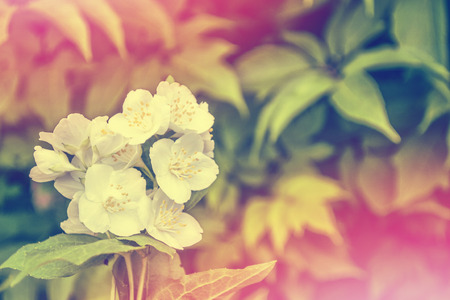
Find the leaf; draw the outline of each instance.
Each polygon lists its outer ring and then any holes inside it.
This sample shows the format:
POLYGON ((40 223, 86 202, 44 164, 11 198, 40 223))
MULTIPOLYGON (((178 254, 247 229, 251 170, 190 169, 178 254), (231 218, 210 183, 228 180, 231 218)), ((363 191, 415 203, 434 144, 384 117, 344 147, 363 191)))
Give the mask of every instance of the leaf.
POLYGON ((426 99, 427 103, 426 110, 423 118, 421 122, 418 127, 420 133, 424 133, 432 123, 434 121, 443 115, 450 111, 450 88, 447 83, 442 81, 435 78, 430 78, 431 83, 435 88, 429 92, 426 99))
POLYGON ((439 132, 433 132, 420 136, 416 136, 409 139, 403 144, 399 150, 393 157, 393 163, 395 167, 397 180, 395 207, 406 207, 416 200, 429 194, 437 187, 441 185, 447 178, 445 170, 442 166, 446 157, 446 149, 445 145, 442 141, 442 137, 439 132))
POLYGON ((354 122, 368 126, 382 133, 394 143, 400 142, 400 137, 390 123, 387 114, 383 98, 375 81, 368 75, 364 71, 345 77, 331 97, 331 103, 342 116, 354 122))
POLYGON ((242 232, 244 239, 245 244, 249 247, 255 247, 256 245, 270 228, 268 223, 266 220, 270 207, 270 203, 267 199, 255 197, 245 206, 245 211, 242 222, 242 232))
POLYGON ((9 5, 1 1, 0 6, 0 45, 1 45, 8 40, 9 34, 9 24, 12 17, 17 8, 16 6, 9 5))
POLYGON ((146 246, 151 246, 153 247, 160 252, 166 253, 167 254, 172 257, 176 252, 174 249, 159 241, 145 234, 137 234, 139 235, 134 235, 127 237, 115 237, 119 240, 130 241, 134 242, 139 246, 145 247, 146 246))
POLYGON ((371 155, 366 155, 359 166, 356 177, 358 187, 360 189, 365 201, 374 213, 381 215, 386 215, 393 210, 393 202, 395 201, 396 183, 395 170, 392 164, 388 159, 371 155))
POLYGON ((239 187, 232 183, 227 180, 227 175, 219 175, 213 185, 209 189, 208 195, 206 199, 207 206, 214 211, 218 212, 223 215, 230 214, 234 214, 238 205, 240 193, 239 187))
POLYGON ((444 81, 448 81, 450 74, 448 70, 442 65, 430 60, 428 56, 414 51, 406 47, 395 48, 390 46, 383 46, 374 49, 365 51, 354 57, 355 58, 346 64, 343 69, 343 73, 347 76, 360 72, 363 70, 373 70, 394 67, 411 67, 424 69, 431 74, 439 77, 444 81))
POLYGON ((208 188, 203 190, 197 191, 193 191, 193 192, 190 199, 186 202, 184 209, 184 211, 188 211, 194 207, 195 207, 196 204, 203 199, 203 197, 207 194, 209 189, 208 188))
POLYGON ((84 58, 89 62, 92 58, 92 54, 90 36, 90 32, 87 24, 81 15, 77 5, 67 0, 60 0, 56 6, 54 1, 50 0, 35 0, 37 1, 32 1, 27 4, 27 9, 37 12, 49 20, 70 40, 78 47, 84 58))
POLYGON ((310 234, 308 234, 300 239, 294 239, 289 242, 286 248, 286 251, 282 258, 283 262, 287 264, 289 268, 294 269, 298 272, 309 272, 312 276, 318 280, 323 281, 339 280, 345 278, 361 278, 364 274, 363 270, 357 266, 350 256, 349 249, 345 244, 337 245, 333 243, 333 241, 326 237, 310 234))
POLYGON ((23 94, 24 99, 21 99, 28 104, 35 114, 39 116, 47 129, 53 128, 61 119, 69 114, 70 104, 70 96, 71 96, 66 77, 67 72, 76 61, 71 53, 67 52, 63 52, 51 63, 33 69, 28 76, 28 84, 23 94))
POLYGON ((321 72, 316 72, 311 70, 302 76, 290 81, 281 88, 272 101, 279 103, 270 124, 270 139, 273 143, 277 140, 281 133, 295 117, 301 113, 307 108, 311 106, 322 96, 332 90, 335 86, 336 82, 325 73, 321 72))
POLYGON ((315 70, 310 70, 302 75, 293 78, 282 86, 272 100, 272 101, 265 105, 258 119, 254 136, 254 142, 252 148, 252 156, 257 157, 263 144, 266 132, 270 130, 270 141, 274 143, 281 133, 294 118, 316 102, 323 95, 331 90, 335 86, 335 81, 323 72, 315 70))
POLYGON ((311 57, 319 65, 326 65, 326 60, 328 55, 327 50, 323 44, 313 35, 306 32, 302 32, 286 31, 282 33, 282 35, 284 40, 296 46, 311 57))
POLYGON ((257 98, 262 99, 266 97, 272 90, 281 85, 294 76, 311 67, 311 63, 306 56, 298 51, 285 47, 273 45, 262 45, 246 53, 239 58, 236 63, 236 68, 244 90, 258 94, 257 98))
POLYGON ((235 106, 242 115, 248 115, 248 109, 242 94, 238 78, 234 70, 229 64, 225 62, 225 56, 229 55, 234 49, 234 45, 224 40, 215 38, 201 39, 197 38, 190 43, 183 45, 182 49, 171 57, 170 65, 167 71, 171 74, 180 82, 187 86, 196 93, 204 92, 209 96, 215 99, 229 103, 235 106))
POLYGON ((84 113, 87 118, 94 118, 100 115, 109 115, 113 114, 120 109, 121 104, 126 95, 126 91, 130 74, 130 67, 122 60, 119 58, 113 57, 105 60, 102 64, 96 64, 93 68, 92 76, 90 80, 91 84, 87 91, 84 113))
POLYGON ((444 66, 448 66, 448 47, 447 38, 448 32, 446 16, 446 7, 445 0, 437 0, 433 1, 421 0, 397 0, 392 13, 392 34, 400 45, 415 49, 417 51, 422 51, 426 53, 436 61, 440 63, 444 66))
POLYGON ((327 202, 336 199, 345 195, 344 191, 333 181, 324 177, 312 175, 299 174, 290 176, 282 177, 275 185, 272 197, 268 198, 255 197, 249 203, 246 208, 243 221, 243 234, 246 245, 250 247, 256 245, 266 233, 270 236, 273 245, 277 254, 282 254, 289 238, 292 233, 298 236, 302 236, 305 228, 317 233, 329 236, 332 240, 338 244, 342 242, 342 238, 336 227, 336 223, 331 209, 327 206, 327 202))
POLYGON ((11 284, 12 287, 27 275, 37 278, 47 279, 70 276, 88 267, 101 264, 109 255, 117 253, 130 251, 145 248, 125 244, 115 239, 100 239, 96 237, 85 235, 74 235, 60 234, 38 243, 25 245, 1 265, 0 269, 9 268, 21 271, 16 277, 11 284))
POLYGON ((218 269, 186 275, 180 281, 176 281, 161 288, 155 292, 152 299, 186 299, 190 298, 197 299, 215 299, 229 295, 244 287, 258 282, 262 280, 268 275, 275 265, 275 261, 249 266, 243 269, 218 269))
POLYGON ((159 1, 151 0, 135 0, 131 3, 120 0, 108 0, 108 2, 114 10, 120 17, 123 23, 123 27, 125 28, 125 37, 127 42, 130 42, 132 48, 141 46, 148 41, 156 42, 160 43, 162 39, 163 45, 167 50, 175 46, 175 24, 169 13, 159 1))
POLYGON ((336 12, 327 26, 326 35, 326 39, 331 53, 341 56, 344 56, 357 49, 369 40, 378 34, 384 29, 384 22, 375 16, 367 16, 364 4, 359 2, 354 8, 349 5, 342 5, 336 12))
POLYGON ((124 32, 121 21, 119 16, 105 0, 89 1, 91 0, 77 0, 76 3, 80 10, 85 14, 98 26, 104 31, 116 47, 121 57, 124 58, 127 54, 125 43, 125 39, 124 32))

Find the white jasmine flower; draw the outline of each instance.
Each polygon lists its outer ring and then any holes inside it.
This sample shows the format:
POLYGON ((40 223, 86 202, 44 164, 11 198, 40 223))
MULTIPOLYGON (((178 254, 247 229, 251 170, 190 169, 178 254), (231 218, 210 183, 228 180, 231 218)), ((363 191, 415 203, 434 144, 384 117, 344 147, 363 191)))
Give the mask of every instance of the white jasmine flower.
POLYGON ((180 249, 193 245, 201 240, 203 231, 198 222, 190 215, 183 212, 184 205, 176 203, 168 198, 160 188, 151 195, 151 201, 144 202, 143 209, 140 210, 142 219, 148 234, 157 239, 176 249, 180 249))
POLYGON ((169 197, 178 203, 184 203, 190 199, 191 195, 191 191, 197 191, 209 187, 216 178, 218 173, 218 167, 214 160, 203 153, 204 143, 200 135, 194 133, 190 133, 181 137, 175 142, 169 139, 162 139, 154 143, 149 152, 152 167, 155 173, 156 179, 160 187, 169 197))
POLYGON ((107 123, 108 117, 103 115, 102 117, 98 117, 92 120, 89 134, 91 147, 93 148, 95 153, 100 157, 106 157, 122 149, 127 144, 128 140, 122 135, 111 130, 109 124, 107 123))
POLYGON ((153 97, 150 92, 138 88, 137 90, 129 92, 123 104, 123 112, 115 115, 109 121, 110 127, 113 131, 117 132, 130 139, 129 144, 134 145, 143 143, 148 139, 155 134, 164 134, 168 128, 170 117, 170 109, 166 102, 159 96, 153 97))
POLYGON ((199 134, 208 130, 211 128, 214 122, 214 118, 208 111, 207 104, 198 104, 196 98, 187 87, 176 82, 171 83, 164 81, 157 86, 157 95, 164 96, 167 102, 170 106, 170 123, 169 128, 176 132, 183 132, 192 131, 199 134))
POLYGON ((40 132, 40 140, 48 143, 52 145, 54 149, 66 152, 72 155, 79 155, 78 153, 84 149, 88 144, 89 131, 90 121, 82 115, 77 113, 69 115, 67 118, 63 118, 57 125, 52 133, 46 132, 40 132))
POLYGON ((56 175, 55 178, 61 175, 66 172, 78 170, 80 169, 70 163, 66 154, 60 151, 56 151, 45 149, 39 146, 35 146, 34 156, 37 166, 36 166, 42 174, 51 175, 56 175))
POLYGON ((203 153, 208 156, 212 158, 214 158, 214 153, 215 143, 213 139, 212 141, 212 137, 213 137, 211 133, 212 129, 209 131, 207 131, 203 133, 200 135, 204 143, 204 146, 203 153))
POLYGON ((126 144, 123 148, 107 157, 101 159, 99 163, 111 165, 116 169, 124 169, 129 168, 135 166, 139 167, 145 165, 141 158, 142 154, 142 149, 141 145, 132 145, 126 144))
POLYGON ((140 172, 136 169, 114 170, 112 166, 100 164, 96 164, 87 169, 85 180, 85 191, 79 201, 79 205, 80 221, 90 230, 97 233, 103 233, 107 231, 120 236, 128 236, 139 233, 144 227, 138 216, 138 208, 142 201, 149 201, 146 192, 146 183, 140 172))
POLYGON ((47 174, 44 173, 36 166, 30 170, 30 174, 29 175, 32 180, 39 183, 46 182, 54 180, 58 177, 61 176, 61 173, 57 173, 47 174))
POLYGON ((74 195, 74 197, 69 204, 67 211, 68 219, 60 223, 60 226, 66 234, 88 234, 93 235, 94 233, 90 230, 83 224, 80 222, 79 215, 79 199, 83 192, 79 192, 74 195))
POLYGON ((65 197, 69 199, 72 199, 77 192, 84 191, 84 186, 81 182, 81 178, 84 177, 84 173, 80 172, 69 172, 55 179, 55 181, 54 186, 57 191, 65 197), (82 177, 79 175, 83 174, 83 176, 82 177))

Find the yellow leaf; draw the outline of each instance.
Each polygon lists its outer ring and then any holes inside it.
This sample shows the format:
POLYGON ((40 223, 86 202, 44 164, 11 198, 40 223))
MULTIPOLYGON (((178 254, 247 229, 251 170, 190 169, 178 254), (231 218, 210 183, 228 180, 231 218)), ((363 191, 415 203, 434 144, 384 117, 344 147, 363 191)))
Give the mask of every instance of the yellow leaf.
MULTIPOLYGON (((275 249, 278 254, 282 254, 285 246, 291 234, 292 228, 293 227, 291 223, 292 218, 288 218, 288 212, 292 209, 289 204, 283 201, 273 201, 270 205, 267 214, 267 222, 270 229, 270 234, 271 240, 275 249)), ((294 216, 296 221, 298 220, 298 216, 294 216)))
POLYGON ((161 60, 153 57, 142 62, 136 62, 132 67, 130 78, 130 91, 138 88, 150 90, 152 93, 156 91, 156 87, 158 83, 164 79, 168 75, 167 72, 168 72, 162 64, 161 60))
POLYGON ((87 61, 91 60, 92 56, 90 36, 90 32, 87 24, 81 15, 77 5, 67 0, 61 0, 57 2, 50 0, 36 0, 28 3, 27 9, 37 12, 49 20, 70 40, 77 46, 84 57, 87 61))
POLYGON ((279 180, 276 184, 274 188, 276 194, 281 196, 302 199, 301 201, 314 203, 315 202, 325 202, 345 196, 343 189, 339 186, 337 182, 329 178, 317 175, 301 174, 300 175, 286 176, 279 180))
POLYGON ((33 72, 28 75, 28 83, 24 97, 24 101, 28 103, 30 107, 44 122, 45 128, 49 129, 53 128, 57 124, 59 120, 65 117, 69 114, 70 102, 70 92, 66 80, 66 73, 70 66, 74 61, 73 57, 69 52, 65 52, 60 55, 50 64, 35 68, 33 72))
POLYGON ((428 195, 436 188, 442 185, 443 180, 447 181, 447 174, 443 166, 446 158, 446 147, 445 142, 442 142, 443 138, 436 132, 432 132, 421 136, 412 137, 403 144, 400 149, 393 157, 393 163, 395 167, 397 180, 396 195, 394 206, 398 208, 405 207, 409 205, 416 200, 428 195))
POLYGON ((0 45, 4 43, 4 42, 8 40, 9 32, 9 25, 11 18, 16 10, 16 6, 9 5, 3 2, 0 2, 0 45))
POLYGON ((87 92, 85 111, 84 111, 87 118, 94 118, 101 115, 111 115, 121 110, 121 104, 125 98, 129 75, 129 66, 119 58, 111 57, 93 68, 94 72, 92 75, 91 84, 87 92))
POLYGON ((244 240, 247 246, 251 247, 255 246, 265 233, 269 225, 267 221, 267 215, 270 208, 270 202, 262 198, 254 198, 247 206, 245 209, 245 213, 243 219, 243 223, 242 228, 243 232, 244 240))
POLYGON ((243 269, 218 269, 186 275, 179 281, 173 282, 156 290, 151 299, 215 299, 229 295, 244 287, 262 280, 268 275, 275 265, 275 261, 249 266, 243 269))
POLYGON ((366 202, 372 210, 374 212, 380 215, 385 215, 393 211, 393 202, 395 198, 395 170, 390 161, 384 158, 380 158, 370 155, 366 155, 359 167, 356 178, 357 182, 366 202))
POLYGON ((234 49, 234 45, 224 40, 218 39, 208 39, 201 40, 197 38, 192 43, 183 45, 182 49, 171 57, 171 64, 168 71, 180 82, 186 85, 195 92, 204 92, 215 99, 231 103, 237 108, 242 115, 248 115, 248 109, 242 94, 238 78, 234 70, 229 64, 225 62, 225 56, 230 54, 234 49))
POLYGON ((121 21, 119 16, 105 0, 97 0, 93 1, 89 0, 76 0, 76 3, 82 12, 88 16, 92 21, 102 29, 103 29, 108 36, 116 47, 121 57, 124 58, 127 53, 125 42, 124 32, 121 21))
POLYGON ((121 18, 124 23, 127 41, 131 38, 133 42, 137 46, 141 46, 144 42, 162 38, 165 48, 169 49, 175 46, 175 36, 174 29, 175 25, 173 21, 166 10, 159 1, 153 0, 135 0, 131 1, 115 0, 109 0, 109 2, 113 8, 121 18))

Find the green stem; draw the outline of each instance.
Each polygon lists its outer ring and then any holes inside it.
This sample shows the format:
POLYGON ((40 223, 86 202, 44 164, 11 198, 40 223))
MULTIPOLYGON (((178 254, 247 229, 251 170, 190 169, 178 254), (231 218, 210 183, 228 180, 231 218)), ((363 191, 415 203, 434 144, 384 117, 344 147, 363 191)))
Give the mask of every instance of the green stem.
POLYGON ((134 300, 134 283, 132 267, 131 257, 130 253, 126 252, 127 253, 122 253, 122 255, 124 258, 127 270, 128 277, 129 283, 129 298, 130 300, 134 300))
POLYGON ((146 272, 147 268, 147 264, 148 262, 145 253, 142 254, 144 254, 142 257, 142 266, 141 264, 142 269, 141 271, 138 289, 137 300, 141 300, 144 298, 142 298, 144 287, 146 272))
POLYGON ((157 182, 155 178, 147 166, 144 163, 144 165, 140 167, 144 174, 149 177, 153 184, 153 188, 156 189, 158 186, 157 182))
POLYGON ((111 292, 110 296, 110 300, 115 300, 116 298, 116 291, 115 278, 116 277, 112 276, 111 292))

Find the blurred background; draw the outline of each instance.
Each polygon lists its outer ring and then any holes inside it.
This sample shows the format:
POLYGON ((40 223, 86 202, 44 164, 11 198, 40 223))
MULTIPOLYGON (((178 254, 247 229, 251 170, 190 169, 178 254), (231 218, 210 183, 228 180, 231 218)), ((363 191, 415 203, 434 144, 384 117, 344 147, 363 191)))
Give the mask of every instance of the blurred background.
MULTIPOLYGON (((125 95, 132 89, 143 88, 154 92, 158 83, 169 75, 192 90, 200 101, 206 101, 216 119, 213 132, 216 145, 215 158, 219 165, 220 175, 205 198, 191 211, 205 230, 203 242, 179 253, 188 273, 223 267, 238 268, 277 259, 277 267, 264 282, 244 289, 235 299, 350 300, 450 300, 450 240, 449 129, 450 95, 448 18, 449 4, 446 0, 135 0, 0 0, 0 263, 21 246, 60 233, 59 223, 67 218, 66 209, 69 201, 58 194, 51 184, 34 184, 27 175, 34 164, 32 154, 40 131, 52 131, 60 119, 73 112, 81 112, 88 118, 119 113, 125 95)), ((48 299, 52 300, 109 299, 110 271, 105 265, 66 279, 48 281, 29 279, 0 294, 0 299, 48 299)), ((7 278, 8 272, 1 271, 0 282, 7 278)))

